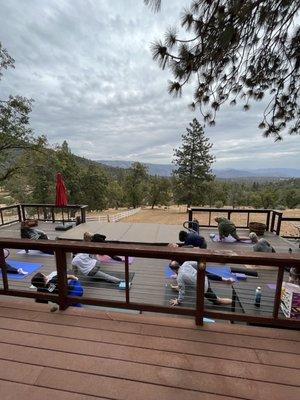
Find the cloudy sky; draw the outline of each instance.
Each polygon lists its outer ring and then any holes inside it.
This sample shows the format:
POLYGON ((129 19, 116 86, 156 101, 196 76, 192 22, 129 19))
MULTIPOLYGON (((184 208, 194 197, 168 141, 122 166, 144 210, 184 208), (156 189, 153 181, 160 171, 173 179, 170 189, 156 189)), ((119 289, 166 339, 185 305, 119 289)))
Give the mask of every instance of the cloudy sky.
MULTIPOLYGON (((188 0, 164 0, 161 13, 155 15, 140 0, 0 0, 0 40, 15 60, 15 69, 5 73, 0 85, 0 97, 3 98, 9 94, 19 94, 35 100, 30 123, 37 134, 46 134, 51 144, 60 144, 66 139, 74 153, 92 159, 133 160, 156 163, 170 163, 174 149, 180 145, 180 138, 189 122, 195 117, 201 121, 199 113, 190 111, 187 106, 192 101, 190 96, 192 88, 187 90, 181 99, 175 99, 167 94, 167 82, 171 77, 168 71, 161 71, 151 57, 150 44, 155 38, 162 38, 166 28, 177 23, 182 8, 189 4, 188 0)), ((248 113, 238 108, 227 107, 219 113, 215 128, 206 128, 206 134, 214 145, 213 152, 216 157, 216 168, 299 167, 300 136, 285 137, 284 141, 275 143, 272 139, 264 139, 257 127, 263 108, 263 104, 257 103, 248 113)))

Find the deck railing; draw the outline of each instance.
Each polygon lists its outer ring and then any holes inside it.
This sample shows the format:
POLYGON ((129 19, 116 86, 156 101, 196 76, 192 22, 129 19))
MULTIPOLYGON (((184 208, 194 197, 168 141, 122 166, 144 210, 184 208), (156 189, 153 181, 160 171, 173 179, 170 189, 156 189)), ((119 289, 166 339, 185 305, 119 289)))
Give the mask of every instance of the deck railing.
POLYGON ((80 222, 82 223, 86 222, 86 211, 88 207, 87 205, 67 205, 63 207, 56 206, 53 204, 17 204, 0 208, 0 226, 23 221, 27 219, 36 219, 40 221, 61 222, 69 222, 74 221, 77 216, 80 217, 80 222))
POLYGON ((270 221, 273 210, 269 209, 243 209, 221 208, 207 208, 193 207, 188 209, 189 221, 192 221, 195 217, 195 213, 204 213, 208 214, 208 224, 204 224, 200 222, 200 227, 217 227, 217 223, 212 218, 212 213, 220 215, 226 215, 227 219, 231 219, 232 214, 246 214, 247 218, 246 225, 236 225, 237 228, 249 228, 250 216, 252 214, 258 214, 263 215, 265 220, 263 221, 266 225, 266 230, 269 231, 270 229, 270 221))
POLYGON ((2 270, 3 289, 0 290, 0 294, 5 295, 47 300, 51 300, 58 303, 62 311, 70 305, 77 302, 88 305, 110 307, 162 313, 194 316, 196 324, 202 325, 204 316, 213 318, 234 321, 242 321, 250 323, 274 325, 278 326, 300 328, 300 321, 283 318, 279 317, 280 297, 285 267, 294 266, 300 266, 300 257, 294 254, 290 255, 285 254, 247 253, 226 254, 212 251, 195 249, 140 245, 116 244, 105 243, 101 244, 70 241, 37 241, 17 239, 0 239, 0 266, 2 270), (206 262, 233 264, 247 264, 278 267, 275 295, 274 299, 272 316, 264 316, 250 315, 229 311, 217 311, 204 309, 204 291, 206 262), (129 256, 166 260, 175 259, 179 261, 190 260, 197 261, 198 265, 197 273, 196 304, 195 308, 179 307, 170 307, 161 305, 147 304, 140 302, 132 302, 130 298, 129 271, 129 256), (67 267, 66 253, 81 252, 92 254, 101 254, 125 256, 125 278, 126 284, 125 301, 107 300, 87 296, 81 297, 68 296, 67 267), (53 250, 55 254, 59 294, 47 294, 9 288, 3 248, 45 250, 53 250))
POLYGON ((21 221, 21 209, 19 204, 15 205, 13 205, 2 207, 0 209, 0 226, 2 226, 21 221))
MULTIPOLYGON (((263 215, 265 221, 254 221, 257 222, 264 222, 266 226, 266 230, 274 233, 279 236, 281 232, 282 222, 300 222, 300 217, 284 217, 283 212, 271 209, 240 209, 218 208, 203 208, 193 207, 188 209, 189 221, 191 221, 196 217, 195 214, 200 213, 208 214, 208 224, 204 224, 200 222, 200 227, 217 227, 217 225, 212 218, 213 213, 219 216, 220 214, 225 215, 230 220, 233 214, 247 214, 247 220, 245 225, 236 225, 237 228, 249 228, 250 216, 252 214, 259 215, 263 215)), ((290 239, 299 239, 299 234, 298 236, 288 235, 283 235, 282 237, 290 239)))

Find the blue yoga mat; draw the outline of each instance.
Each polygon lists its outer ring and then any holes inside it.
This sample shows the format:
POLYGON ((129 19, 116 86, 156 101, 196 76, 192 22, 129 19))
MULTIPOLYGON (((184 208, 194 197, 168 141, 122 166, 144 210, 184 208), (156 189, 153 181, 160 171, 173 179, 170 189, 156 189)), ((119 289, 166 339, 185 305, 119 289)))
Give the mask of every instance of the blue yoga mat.
POLYGON ((175 274, 175 272, 171 270, 169 266, 167 266, 169 265, 165 266, 165 271, 164 269, 165 277, 167 278, 171 278, 171 276, 175 274))
POLYGON ((214 274, 224 278, 232 278, 236 279, 235 275, 232 273, 230 267, 225 266, 219 267, 221 266, 210 266, 206 268, 206 272, 207 271, 214 274))
MULTIPOLYGON (((13 267, 18 268, 16 269, 21 268, 28 273, 27 275, 15 274, 8 273, 7 275, 9 279, 16 280, 21 280, 28 276, 42 267, 43 264, 37 263, 24 262, 13 260, 7 260, 7 263, 13 267)), ((0 271, 0 275, 2 276, 2 274, 0 271)))

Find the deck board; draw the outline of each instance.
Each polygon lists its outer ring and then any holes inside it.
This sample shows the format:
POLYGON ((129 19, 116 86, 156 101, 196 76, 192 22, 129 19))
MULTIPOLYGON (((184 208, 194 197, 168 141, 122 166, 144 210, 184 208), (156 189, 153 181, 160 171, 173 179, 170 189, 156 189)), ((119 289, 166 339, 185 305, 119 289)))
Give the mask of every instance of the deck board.
POLYGON ((0 301, 0 382, 1 400, 15 399, 55 398, 62 400, 70 398, 88 400, 92 398, 129 399, 202 399, 208 400, 251 399, 263 400, 271 396, 273 400, 287 399, 292 400, 299 398, 300 372, 300 340, 294 331, 224 324, 207 324, 200 328, 195 326, 191 319, 154 317, 83 309, 70 309, 52 314, 45 305, 15 301, 0 301), (268 340, 268 332, 273 333, 268 340))

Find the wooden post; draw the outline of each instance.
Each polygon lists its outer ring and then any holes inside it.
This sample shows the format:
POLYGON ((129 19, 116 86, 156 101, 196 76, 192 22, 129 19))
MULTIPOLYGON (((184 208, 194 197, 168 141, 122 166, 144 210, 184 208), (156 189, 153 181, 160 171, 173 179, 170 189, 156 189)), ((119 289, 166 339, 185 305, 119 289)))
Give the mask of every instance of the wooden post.
POLYGON ((126 292, 126 304, 129 304, 130 300, 129 289, 130 291, 129 280, 129 261, 128 256, 125 256, 125 274, 126 292))
POLYGON ((17 207, 18 219, 20 223, 22 221, 21 208, 19 204, 17 207))
POLYGON ((25 221, 26 219, 25 211, 25 207, 22 203, 21 205, 22 219, 22 221, 25 221))
POLYGON ((2 209, 0 209, 1 221, 1 225, 5 224, 4 223, 3 214, 2 209))
POLYGON ((266 226, 266 230, 269 231, 270 229, 270 215, 271 211, 269 209, 267 213, 266 226))
POLYGON ((197 272, 196 296, 196 308, 195 321, 196 325, 203 325, 204 304, 204 300, 205 272, 205 268, 206 266, 204 262, 198 261, 197 272))
POLYGON ((0 267, 2 274, 3 286, 5 291, 8 291, 9 289, 7 274, 6 261, 5 262, 4 250, 2 247, 0 250, 0 267))
POLYGON ((247 228, 249 228, 249 224, 250 212, 247 212, 247 228))
POLYGON ((277 225, 276 234, 278 236, 280 235, 280 231, 281 227, 282 217, 283 213, 277 213, 278 217, 277 225))
POLYGON ((68 298, 67 300, 68 292, 67 270, 66 254, 63 250, 59 249, 56 249, 55 252, 56 262, 57 274, 59 302, 59 306, 60 310, 65 310, 68 306, 68 298))
POLYGON ((276 290, 274 302, 273 314, 273 318, 276 319, 278 318, 279 306, 280 306, 281 290, 283 280, 284 272, 284 267, 278 267, 278 272, 276 286, 276 290))
POLYGON ((270 229, 271 234, 274 230, 275 219, 276 213, 273 209, 272 214, 270 229))
POLYGON ((190 208, 188 209, 188 213, 189 217, 188 215, 188 220, 191 221, 193 220, 193 212, 192 208, 190 208))
POLYGON ((84 223, 86 222, 86 213, 85 208, 81 208, 81 222, 84 223))

